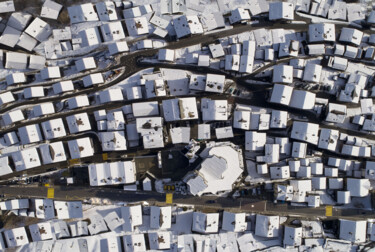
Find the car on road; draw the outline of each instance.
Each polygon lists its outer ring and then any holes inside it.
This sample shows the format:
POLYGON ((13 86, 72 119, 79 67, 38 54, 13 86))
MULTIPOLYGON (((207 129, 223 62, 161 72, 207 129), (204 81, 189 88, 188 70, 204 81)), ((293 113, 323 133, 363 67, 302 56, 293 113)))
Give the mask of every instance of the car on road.
POLYGON ((216 203, 216 200, 209 200, 205 202, 208 204, 212 204, 216 203))

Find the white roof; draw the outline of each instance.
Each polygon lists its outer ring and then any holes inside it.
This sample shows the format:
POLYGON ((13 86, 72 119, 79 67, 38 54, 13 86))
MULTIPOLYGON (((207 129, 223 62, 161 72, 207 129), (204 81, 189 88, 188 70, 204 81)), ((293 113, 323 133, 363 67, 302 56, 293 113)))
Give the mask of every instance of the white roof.
POLYGON ((361 243, 366 241, 366 230, 367 222, 364 220, 340 220, 340 233, 339 238, 348 241, 350 241, 354 243, 361 243))
POLYGON ((130 206, 122 207, 121 210, 121 216, 124 220, 125 222, 123 226, 124 231, 127 232, 132 232, 134 231, 134 227, 137 226, 142 225, 142 207, 141 205, 137 205, 135 206, 130 206))
POLYGON ((275 83, 280 83, 291 84, 293 81, 293 67, 288 65, 275 65, 273 69, 273 78, 272 82, 275 83))
POLYGON ((21 34, 21 31, 17 30, 10 26, 7 26, 3 32, 0 38, 0 43, 7 46, 12 47, 14 47, 17 43, 21 34))
POLYGON ((67 7, 68 11, 71 23, 71 24, 89 21, 97 21, 99 20, 97 14, 94 9, 92 3, 86 3, 84 4, 67 7))
POLYGON ((132 105, 132 109, 134 117, 156 116, 160 115, 159 114, 159 106, 157 101, 151 101, 149 102, 133 103, 132 105))
POLYGON ((221 44, 219 43, 217 44, 209 44, 209 48, 213 58, 217 58, 221 57, 225 55, 225 53, 221 44))
POLYGON ((322 70, 322 66, 320 65, 309 63, 307 63, 304 70, 303 81, 312 82, 316 83, 320 82, 320 79, 322 70))
POLYGON ((70 222, 69 225, 69 227, 71 231, 71 236, 74 237, 85 235, 88 235, 88 223, 85 221, 80 220, 78 221, 70 222))
POLYGON ((149 32, 148 23, 147 18, 143 16, 143 17, 130 18, 125 20, 126 25, 128 32, 130 36, 136 36, 146 34, 150 33, 149 32))
POLYGON ((56 118, 58 119, 54 119, 47 121, 42 122, 41 124, 43 132, 43 134, 46 140, 48 140, 60 137, 66 136, 66 133, 64 124, 61 118, 56 118))
POLYGON ((125 89, 126 93, 127 99, 130 100, 142 99, 142 88, 139 86, 135 86, 137 87, 130 87, 125 89))
POLYGON ((302 243, 302 227, 299 227, 285 226, 284 235, 284 239, 283 241, 284 245, 291 246, 300 246, 302 243))
POLYGON ((43 222, 45 223, 40 223, 34 224, 29 226, 30 233, 33 241, 35 242, 39 241, 48 240, 53 238, 52 234, 51 223, 49 222, 43 222))
POLYGON ((171 233, 169 232, 157 232, 153 233, 148 233, 149 243, 151 251, 152 250, 157 250, 170 249, 171 247, 171 233))
POLYGON ((370 182, 369 179, 360 179, 348 178, 347 181, 347 190, 351 192, 351 196, 358 197, 364 197, 368 195, 369 193, 370 186, 370 182))
POLYGON ((70 80, 66 81, 64 81, 53 84, 52 86, 55 94, 58 94, 69 91, 73 91, 74 90, 74 86, 72 81, 70 80))
POLYGON ((118 216, 118 215, 116 211, 110 211, 104 218, 104 219, 108 227, 111 231, 113 231, 117 228, 124 224, 124 220, 118 216))
POLYGON ((36 39, 40 42, 42 42, 48 39, 48 37, 52 34, 52 30, 49 24, 37 17, 33 21, 26 29, 25 32, 36 39))
POLYGON ((225 55, 225 70, 228 71, 239 71, 240 63, 240 56, 238 55, 225 55))
POLYGON ((318 144, 319 136, 318 131, 319 133, 319 124, 310 123, 295 121, 294 120, 291 134, 291 138, 306 142, 317 145, 318 144))
POLYGON ((53 19, 57 19, 61 9, 62 9, 63 6, 53 1, 49 0, 48 0, 44 2, 41 12, 41 17, 46 18, 53 19))
POLYGON ((255 235, 263 237, 278 237, 279 233, 279 224, 280 226, 279 220, 279 216, 268 216, 257 214, 256 219, 255 235))
POLYGON ((353 28, 349 28, 345 27, 341 29, 341 33, 339 39, 340 42, 352 43, 353 44, 359 46, 362 40, 363 34, 363 32, 353 28))
POLYGON ((68 219, 79 218, 83 218, 82 206, 82 202, 80 201, 58 201, 54 200, 54 206, 57 214, 57 218, 60 219, 68 219))
POLYGON ((288 117, 288 113, 287 111, 273 110, 272 111, 271 116, 270 123, 269 127, 272 128, 286 128, 287 124, 288 117))
POLYGON ((59 41, 70 40, 72 39, 72 35, 70 26, 66 26, 65 28, 57 29, 53 29, 52 34, 53 32, 53 37, 55 41, 59 41))
POLYGON ((223 93, 225 81, 225 75, 209 74, 207 74, 206 79, 206 83, 205 90, 206 92, 210 92, 223 93))
POLYGON ((107 103, 117 101, 123 101, 124 99, 122 91, 122 89, 118 88, 111 88, 113 89, 108 89, 100 92, 99 94, 99 98, 101 103, 107 103))
POLYGON ((111 132, 100 132, 99 135, 100 140, 102 144, 102 150, 105 151, 122 151, 127 149, 125 135, 124 131, 113 131, 111 132))
POLYGON ((91 130, 91 127, 89 119, 87 113, 80 113, 78 114, 77 114, 66 117, 67 125, 68 123, 69 132, 72 134, 77 134, 75 133, 91 130))
POLYGON ((202 120, 205 121, 224 120, 228 120, 228 101, 226 100, 212 100, 207 98, 203 98, 201 101, 202 120))
POLYGON ((224 210, 222 224, 222 229, 226 231, 235 232, 244 232, 247 228, 246 218, 246 214, 244 213, 233 213, 225 211, 224 210))
POLYGON ((123 244, 126 251, 130 251, 137 252, 146 251, 146 246, 145 241, 144 234, 133 234, 131 235, 124 235, 123 238, 123 244))
POLYGON ((286 179, 290 178, 290 173, 289 166, 280 166, 282 167, 276 166, 271 166, 270 169, 270 175, 271 179, 286 179))
POLYGON ((9 125, 19 121, 21 121, 25 119, 23 114, 21 110, 19 109, 18 109, 2 115, 2 119, 3 119, 5 125, 9 125))
POLYGON ((35 47, 37 45, 38 41, 27 34, 26 33, 22 33, 22 34, 19 38, 17 45, 18 46, 25 49, 29 51, 32 51, 35 47))
POLYGON ((106 2, 102 2, 96 3, 96 5, 95 6, 98 13, 99 19, 102 21, 110 21, 117 20, 118 18, 117 13, 115 8, 115 4, 111 1, 104 1, 106 2))
POLYGON ((87 96, 88 95, 78 95, 80 96, 72 97, 67 99, 68 107, 71 110, 82 107, 85 107, 90 105, 89 100, 87 96))
POLYGON ((34 87, 29 87, 24 89, 24 97, 27 99, 34 98, 43 97, 45 96, 44 91, 44 90, 43 86, 32 86, 34 87))
POLYGON ((113 111, 107 113, 107 130, 124 130, 125 128, 125 120, 124 115, 122 111, 113 111))
POLYGON ((293 196, 292 202, 306 202, 306 192, 310 192, 312 189, 312 187, 311 180, 290 180, 290 185, 293 186, 294 193, 293 196))
POLYGON ((20 72, 16 72, 6 76, 7 85, 10 85, 20 83, 25 83, 26 81, 26 75, 24 73, 20 72))
POLYGON ((248 10, 243 8, 237 8, 231 11, 231 15, 229 16, 229 20, 230 24, 232 24, 237 23, 241 21, 248 20, 250 19, 250 14, 248 10))
MULTIPOLYGON (((53 221, 54 231, 55 234, 57 239, 65 238, 66 237, 70 237, 70 233, 66 222, 64 221, 59 220, 54 222, 53 221)), ((53 210, 54 212, 54 209, 53 210)))
POLYGON ((117 162, 110 163, 90 164, 89 167, 89 171, 90 185, 93 186, 114 185, 123 184, 130 184, 136 182, 136 169, 134 163, 131 161, 121 161, 117 162))
POLYGON ((9 92, 4 92, 0 94, 0 106, 11 102, 15 101, 14 97, 12 93, 13 92, 7 91, 9 92))
POLYGON ((34 203, 35 205, 35 214, 37 218, 42 219, 46 219, 46 220, 55 218, 54 206, 53 201, 52 199, 35 199, 34 203))
POLYGON ((84 87, 89 87, 93 85, 96 85, 104 83, 103 75, 100 73, 95 73, 83 77, 82 79, 83 81, 84 87))
POLYGON ((90 233, 90 235, 94 235, 99 233, 108 231, 108 229, 104 220, 102 216, 98 214, 94 214, 96 215, 90 216, 90 224, 88 225, 88 229, 90 233))
POLYGON ((313 108, 315 104, 315 100, 316 94, 314 93, 303 90, 293 90, 293 92, 289 106, 292 107, 305 110, 313 109, 313 108))
POLYGON ((67 159, 63 143, 61 141, 59 142, 55 142, 48 144, 44 144, 39 146, 39 150, 40 150, 43 162, 43 164, 48 164, 66 161, 67 159))
POLYGON ((4 157, 0 157, 0 176, 6 175, 12 173, 13 171, 9 164, 9 157, 7 156, 2 156, 4 157))
POLYGON ((94 46, 98 45, 101 43, 101 39, 98 28, 97 26, 89 28, 88 28, 81 31, 78 34, 82 41, 80 44, 81 47, 94 46))
POLYGON ((45 57, 37 55, 30 55, 29 58, 29 69, 41 70, 42 69, 45 67, 45 63, 46 61, 45 57))
POLYGON ((313 43, 316 42, 335 42, 336 37, 335 30, 335 24, 325 23, 319 23, 317 24, 310 24, 309 27, 309 32, 308 34, 309 42, 313 43))
POLYGON ((293 3, 283 2, 273 2, 269 4, 269 20, 276 20, 280 19, 287 20, 293 20, 294 18, 294 5, 293 3))
POLYGON ((59 78, 61 77, 60 68, 57 66, 53 66, 55 67, 48 67, 41 70, 41 75, 42 79, 46 80, 49 79, 59 78))
POLYGON ((173 144, 185 143, 189 143, 190 139, 190 127, 176 127, 170 129, 170 134, 172 141, 173 144))
POLYGON ((233 138, 234 137, 233 132, 232 126, 226 126, 228 127, 215 128, 215 134, 217 139, 233 138))
POLYGON ((41 166, 41 161, 40 163, 39 155, 36 148, 31 148, 29 149, 24 149, 21 151, 19 151, 12 153, 12 158, 15 165, 16 171, 20 171, 36 167, 41 166))
POLYGON ((293 87, 280 84, 274 84, 270 100, 270 102, 279 104, 288 105, 289 105, 292 96, 293 88, 293 87))
POLYGON ((78 71, 82 71, 94 69, 96 68, 96 65, 94 57, 85 57, 87 58, 82 58, 76 61, 75 64, 76 67, 78 71))
POLYGON ((121 40, 121 39, 125 39, 125 35, 123 27, 120 21, 116 22, 113 22, 104 24, 100 26, 102 36, 105 42, 121 40))
POLYGON ((162 104, 163 104, 164 119, 168 122, 170 121, 187 120, 193 120, 198 119, 198 115, 196 98, 194 97, 190 97, 188 98, 179 98, 167 100, 163 100, 162 104))
POLYGON ((53 103, 51 102, 47 102, 49 103, 42 103, 37 105, 33 107, 33 110, 34 116, 40 117, 41 116, 55 113, 55 109, 53 103))
POLYGON ((246 131, 245 134, 245 149, 248 150, 256 151, 263 150, 266 143, 266 133, 261 133, 254 131, 246 131))
POLYGON ((150 219, 150 228, 155 229, 167 229, 171 228, 171 223, 172 211, 170 206, 161 207, 157 206, 151 206, 150 219))
POLYGON ((322 128, 320 132, 320 134, 318 148, 324 149, 332 151, 335 151, 339 137, 339 131, 337 130, 328 129, 322 128))
POLYGON ((40 129, 39 124, 33 124, 18 128, 18 133, 20 137, 21 141, 22 144, 25 145, 27 144, 39 142, 43 140, 40 129))
POLYGON ((203 234, 214 233, 218 232, 219 226, 219 213, 208 213, 194 212, 193 214, 192 231, 198 232, 203 234))
POLYGON ((201 23, 196 15, 190 15, 188 16, 180 16, 173 19, 173 26, 175 30, 177 37, 177 38, 181 38, 187 36, 191 34, 202 34, 203 32, 203 28, 201 23))
POLYGON ((252 73, 253 69, 254 59, 254 57, 245 55, 241 55, 240 59, 240 63, 239 72, 242 73, 248 73, 248 74, 252 73))
POLYGON ((27 209, 29 208, 29 200, 27 199, 12 199, 14 200, 9 200, 0 202, 0 207, 2 211, 10 210, 27 209))
MULTIPOLYGON (((5 68, 10 69, 26 69, 27 67, 28 55, 23 53, 13 52, 7 52, 6 55, 6 59, 5 68)), ((0 42, 1 44, 2 39, 0 37, 0 42)), ((9 41, 8 37, 6 40, 9 41)))
POLYGON ((250 128, 250 116, 251 112, 249 111, 240 111, 236 110, 234 111, 233 122, 233 127, 245 130, 249 130, 250 128))
POLYGON ((307 145, 306 143, 297 142, 293 142, 292 149, 292 157, 299 158, 305 158, 306 155, 307 145))
POLYGON ((32 17, 32 15, 24 12, 15 12, 13 13, 12 13, 8 20, 7 25, 12 27, 19 31, 23 31, 31 19, 32 17))
POLYGON ((4 234, 5 239, 6 243, 9 248, 25 245, 29 243, 28 237, 26 232, 25 227, 18 227, 20 228, 15 228, 10 230, 6 230, 3 232, 4 234))
POLYGON ((68 144, 70 155, 71 158, 74 159, 82 158, 92 156, 94 155, 94 151, 91 140, 89 137, 84 137, 86 138, 81 138, 69 141, 68 140, 68 144))
POLYGON ((120 41, 118 42, 112 43, 108 45, 108 50, 109 48, 110 55, 114 55, 115 54, 129 51, 129 48, 126 41, 120 41))
POLYGON ((198 124, 198 139, 202 139, 202 140, 206 139, 210 139, 211 137, 211 129, 210 124, 198 124))

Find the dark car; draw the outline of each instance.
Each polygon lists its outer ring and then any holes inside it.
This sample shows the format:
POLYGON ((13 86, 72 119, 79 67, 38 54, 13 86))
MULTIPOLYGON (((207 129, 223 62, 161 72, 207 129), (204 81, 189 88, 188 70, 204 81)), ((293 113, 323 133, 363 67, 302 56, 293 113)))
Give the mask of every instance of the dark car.
POLYGON ((214 200, 209 200, 205 202, 208 204, 213 204, 217 202, 214 200))

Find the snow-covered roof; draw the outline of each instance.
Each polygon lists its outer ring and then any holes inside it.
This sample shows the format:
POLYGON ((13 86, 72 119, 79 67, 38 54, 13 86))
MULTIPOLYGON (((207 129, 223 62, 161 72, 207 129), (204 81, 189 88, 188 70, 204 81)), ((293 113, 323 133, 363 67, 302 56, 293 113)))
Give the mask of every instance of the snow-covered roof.
POLYGON ((230 24, 234 24, 243 21, 250 20, 250 14, 248 10, 243 8, 237 8, 231 11, 231 15, 229 16, 229 20, 230 24))
POLYGON ((54 232, 56 236, 57 239, 65 238, 70 237, 70 233, 66 222, 64 221, 59 220, 54 222, 53 221, 54 232))
POLYGON ((86 235, 88 235, 88 223, 85 221, 80 220, 78 221, 71 222, 68 224, 71 231, 71 235, 72 237, 76 237, 86 235))
POLYGON ((21 83, 25 83, 27 81, 26 76, 24 73, 20 72, 15 72, 17 73, 13 73, 6 76, 7 85, 9 85, 21 83))
POLYGON ((100 140, 102 144, 102 150, 105 151, 123 151, 127 149, 125 135, 124 131, 112 131, 110 132, 100 132, 99 135, 100 140))
POLYGON ((38 42, 37 40, 25 33, 21 33, 23 34, 19 37, 19 41, 17 42, 17 46, 18 46, 25 49, 29 51, 32 51, 34 49, 38 42))
POLYGON ((40 16, 44 18, 53 19, 57 19, 60 12, 63 6, 51 0, 46 0, 43 5, 42 7, 41 14, 40 16))
POLYGON ((65 150, 62 142, 61 141, 59 142, 55 142, 47 144, 40 145, 39 148, 43 162, 43 164, 48 164, 66 161, 67 159, 65 152, 65 150))
POLYGON ((141 205, 137 205, 135 206, 130 206, 122 207, 121 210, 121 216, 124 220, 125 222, 123 226, 123 230, 126 232, 132 232, 134 231, 134 227, 141 225, 142 225, 142 207, 141 205))
POLYGON ((233 213, 225 211, 224 210, 222 224, 222 229, 226 231, 233 232, 244 232, 247 228, 246 218, 246 214, 244 213, 233 213))
POLYGON ((306 192, 310 192, 312 189, 312 185, 311 180, 290 180, 290 185, 293 186, 294 193, 293 196, 292 202, 306 202, 306 192))
POLYGON ((303 80, 303 81, 316 83, 320 82, 320 79, 322 70, 322 66, 320 65, 310 63, 306 64, 304 71, 303 80))
POLYGON ((45 223, 40 223, 34 224, 29 226, 29 230, 33 241, 35 242, 39 241, 48 240, 53 238, 51 226, 51 223, 49 222, 43 222, 45 223))
POLYGON ((49 24, 37 17, 33 21, 26 29, 25 32, 31 36, 36 39, 40 42, 42 42, 48 39, 48 37, 52 34, 52 30, 49 24))
POLYGON ((311 109, 313 109, 313 108, 315 104, 315 100, 316 94, 314 93, 303 90, 293 90, 293 91, 290 104, 288 105, 295 108, 306 110, 311 109))
POLYGON ((105 103, 113 102, 118 101, 123 101, 124 99, 122 91, 122 89, 118 88, 113 88, 111 89, 107 89, 103 91, 100 92, 99 95, 100 102, 104 104, 105 103))
POLYGON ((59 78, 61 77, 60 68, 57 66, 53 66, 55 67, 47 67, 41 70, 41 75, 42 79, 46 80, 50 79, 59 78))
POLYGON ((125 128, 125 120, 124 115, 122 111, 112 111, 107 113, 107 129, 108 131, 113 130, 124 130, 125 128))
POLYGON ((10 26, 7 26, 3 32, 0 38, 0 44, 2 44, 10 47, 14 47, 17 43, 22 32, 10 26))
POLYGON ((334 151, 336 150, 337 142, 339 138, 339 131, 337 130, 322 128, 320 132, 320 134, 318 148, 334 151))
POLYGON ((90 233, 90 235, 94 235, 99 233, 108 231, 108 229, 105 222, 103 217, 101 215, 97 214, 90 216, 90 224, 88 225, 88 229, 90 233))
POLYGON ((214 233, 218 232, 219 226, 219 213, 208 213, 194 212, 193 215, 192 227, 192 231, 195 232, 201 233, 203 234, 214 233))
POLYGON ((291 134, 291 138, 302 141, 317 145, 318 144, 319 136, 318 131, 319 133, 319 126, 318 124, 295 121, 294 120, 291 134))
MULTIPOLYGON (((97 26, 89 28, 80 31, 78 34, 82 42, 80 44, 81 47, 94 46, 101 44, 101 37, 97 26)), ((73 43, 74 45, 74 42, 73 43)))
POLYGON ((213 100, 206 98, 202 98, 201 102, 202 120, 205 121, 223 120, 227 120, 228 118, 228 101, 226 100, 213 100))
POLYGON ((70 115, 72 116, 67 116, 66 119, 68 125, 69 131, 71 134, 75 134, 79 132, 88 131, 86 130, 91 130, 91 127, 89 119, 87 113, 78 113, 80 114, 70 115))
POLYGON ((46 61, 45 57, 37 55, 30 55, 29 60, 29 69, 41 70, 42 69, 45 67, 45 63, 46 61))
POLYGON ((33 109, 34 116, 40 117, 41 116, 55 113, 55 109, 53 103, 51 102, 47 102, 49 103, 42 103, 34 106, 33 109))
POLYGON ((203 32, 203 28, 198 18, 199 17, 195 15, 183 16, 180 16, 173 19, 173 26, 175 30, 178 39, 192 34, 202 34, 203 32))
POLYGON ((150 219, 150 228, 155 229, 167 229, 171 228, 171 220, 172 214, 171 207, 169 206, 162 207, 156 206, 151 206, 150 219))
MULTIPOLYGON (((12 173, 13 171, 11 167, 10 166, 9 160, 9 156, 2 156, 4 157, 0 157, 0 176, 6 175, 12 173)), ((0 206, 1 208, 1 204, 0 206)))
POLYGON ((291 246, 300 246, 302 243, 302 227, 286 226, 285 225, 284 234, 284 239, 283 241, 284 245, 291 246))
POLYGON ((233 120, 233 127, 245 130, 249 130, 250 128, 250 116, 251 112, 249 111, 242 111, 236 110, 234 111, 233 120))
POLYGON ((90 105, 89 100, 87 96, 88 95, 78 95, 80 96, 72 97, 67 99, 68 107, 71 110, 82 107, 85 107, 90 105))
POLYGON ((24 120, 25 118, 21 110, 19 109, 17 110, 11 111, 2 115, 2 118, 5 125, 9 125, 14 123, 20 121, 24 120))
POLYGON ((172 141, 173 144, 188 143, 189 143, 190 139, 190 131, 191 131, 190 127, 176 127, 170 129, 170 134, 172 141))
POLYGON ((93 85, 96 85, 104 83, 103 75, 100 73, 95 73, 83 77, 82 79, 83 81, 84 87, 89 87, 93 85))
POLYGON ((208 92, 223 93, 225 81, 225 75, 209 74, 207 74, 206 78, 206 82, 205 91, 208 92))
POLYGON ((149 102, 133 103, 132 105, 132 109, 134 117, 156 116, 160 115, 159 114, 159 106, 157 101, 151 101, 149 102))
POLYGON ((148 233, 149 243, 151 251, 152 250, 161 250, 170 249, 171 245, 171 233, 169 232, 155 232, 151 233, 148 233))
POLYGON ((263 237, 278 237, 279 233, 279 224, 280 226, 279 220, 279 216, 269 216, 258 214, 257 214, 256 218, 255 235, 263 237))
POLYGON ((54 206, 57 214, 57 218, 60 219, 66 219, 81 218, 83 217, 82 206, 82 202, 80 201, 58 201, 54 200, 54 206))
POLYGON ((293 80, 293 67, 288 65, 275 65, 273 69, 273 78, 272 82, 275 83, 280 83, 291 84, 293 80))
POLYGON ((53 32, 53 37, 55 41, 59 41, 70 40, 72 39, 72 35, 70 26, 66 26, 65 28, 57 29, 53 29, 52 34, 53 32))
POLYGON ((67 7, 71 23, 72 24, 90 21, 97 21, 99 20, 96 12, 95 11, 92 3, 86 3, 84 4, 67 7))
POLYGON ((123 238, 123 244, 126 251, 146 251, 146 246, 144 234, 133 234, 129 235, 124 235, 123 238))
POLYGON ((115 8, 115 4, 111 1, 107 1, 103 2, 99 2, 95 5, 100 21, 113 21, 118 19, 117 13, 115 8))
POLYGON ((104 218, 104 219, 108 227, 111 231, 113 231, 119 227, 124 224, 124 220, 118 216, 117 212, 115 211, 110 211, 104 218))
POLYGON ((126 41, 120 41, 118 42, 112 43, 108 45, 108 50, 109 48, 110 55, 115 55, 115 54, 129 51, 129 48, 126 41))
POLYGON ((270 100, 270 102, 279 104, 288 105, 289 105, 292 95, 293 91, 293 87, 285 85, 279 84, 275 84, 273 88, 270 100))
POLYGON ((53 84, 52 87, 54 91, 55 94, 59 94, 65 92, 72 91, 74 90, 74 86, 72 81, 70 80, 66 81, 64 81, 53 84))
POLYGON ((48 140, 60 137, 66 136, 66 133, 64 124, 61 118, 56 118, 58 119, 54 119, 47 121, 42 122, 41 124, 43 132, 43 136, 44 135, 46 140, 48 140))
POLYGON ((7 91, 9 92, 4 92, 0 94, 0 106, 11 102, 15 101, 15 99, 12 93, 13 92, 7 91))
POLYGON ((257 151, 263 150, 266 143, 266 133, 262 133, 255 131, 246 131, 245 134, 245 148, 246 150, 257 151))
POLYGON ((94 57, 85 57, 80 59, 75 62, 75 67, 76 65, 77 70, 81 72, 82 71, 94 69, 96 68, 96 65, 94 57))
POLYGON ((31 148, 27 149, 23 149, 23 150, 12 153, 12 158, 15 165, 15 167, 16 171, 20 171, 40 166, 41 164, 39 157, 39 155, 36 148, 31 148))
POLYGON ((35 205, 35 214, 37 218, 41 219, 45 219, 47 220, 55 218, 54 206, 53 201, 52 199, 35 199, 34 203, 35 205))
POLYGON ((24 145, 28 144, 33 143, 39 142, 43 140, 40 129, 39 124, 32 124, 30 125, 29 125, 18 128, 18 133, 20 137, 21 143, 24 145))
POLYGON ((141 17, 131 18, 125 20, 126 25, 128 32, 130 36, 136 36, 140 35, 147 34, 149 33, 148 22, 146 17, 144 16, 141 17))
POLYGON ((164 61, 173 62, 175 58, 175 51, 170 49, 160 49, 158 52, 158 60, 160 61, 164 61))
POLYGON ((278 19, 287 20, 293 20, 294 18, 294 5, 293 3, 285 2, 271 2, 269 5, 269 20, 280 20, 278 19))
POLYGON ((343 29, 342 27, 341 33, 339 39, 340 42, 349 43, 359 46, 362 40, 363 34, 363 32, 357 29, 344 27, 343 29))
POLYGON ((227 126, 225 127, 215 128, 215 134, 217 139, 233 138, 234 137, 233 130, 232 126, 227 126))
POLYGON ((94 155, 94 149, 90 138, 88 137, 84 137, 86 138, 80 138, 68 141, 68 145, 71 159, 75 159, 82 158, 92 156, 94 155))
POLYGON ((43 86, 32 86, 34 87, 29 87, 24 89, 23 93, 25 98, 27 99, 34 98, 38 98, 43 97, 45 96, 44 91, 44 90, 43 86))
POLYGON ((210 139, 211 137, 211 135, 210 124, 198 124, 198 139, 210 139))
MULTIPOLYGON (((13 52, 7 52, 6 55, 6 59, 5 68, 10 69, 26 69, 27 67, 28 55, 23 53, 13 52)), ((2 40, 2 36, 0 39, 0 44, 2 40)), ((5 41, 9 41, 8 37, 5 41)))
POLYGON ((164 116, 165 121, 170 122, 168 121, 189 120, 193 120, 198 119, 198 115, 196 98, 195 97, 191 97, 187 98, 179 98, 167 100, 162 100, 164 116))
POLYGON ((369 179, 362 179, 348 178, 347 181, 347 190, 351 192, 351 196, 358 197, 364 197, 368 195, 369 193, 370 186, 370 182, 369 179))
MULTIPOLYGON (((11 230, 6 230, 3 232, 7 246, 10 248, 11 248, 28 244, 29 242, 28 237, 26 232, 25 227, 18 227, 20 228, 9 229, 11 230)), ((12 1, 7 1, 10 2, 14 2, 12 1)))
POLYGON ((29 207, 29 200, 27 199, 12 199, 14 200, 9 200, 0 202, 0 207, 2 211, 13 210, 24 209, 28 209, 29 207))
POLYGON ((321 42, 335 42, 336 37, 335 30, 335 24, 327 23, 319 23, 317 24, 310 24, 309 27, 309 31, 308 35, 309 41, 310 43, 321 42))
POLYGON ((341 219, 340 222, 340 232, 339 237, 344 240, 353 242, 354 243, 362 243, 366 241, 366 230, 367 222, 364 220, 347 220, 341 219))
POLYGON ((125 39, 125 35, 123 27, 120 21, 116 22, 112 22, 104 24, 100 26, 102 36, 105 42, 121 40, 121 39, 125 39))
POLYGON ((8 26, 12 27, 19 31, 23 31, 31 19, 32 17, 32 15, 24 12, 16 12, 12 13, 8 20, 7 25, 8 26))

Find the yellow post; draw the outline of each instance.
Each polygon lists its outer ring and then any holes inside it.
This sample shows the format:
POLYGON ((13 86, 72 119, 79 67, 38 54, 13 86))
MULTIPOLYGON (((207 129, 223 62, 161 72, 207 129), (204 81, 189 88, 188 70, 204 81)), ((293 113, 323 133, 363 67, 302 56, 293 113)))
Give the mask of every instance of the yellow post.
POLYGON ((48 183, 43 186, 47 187, 50 187, 50 185, 48 183))
POLYGON ((108 159, 108 153, 103 153, 102 156, 103 161, 109 160, 108 159))
POLYGON ((168 204, 172 204, 173 202, 173 194, 171 193, 167 193, 166 196, 166 203, 168 204))
POLYGON ((54 197, 54 188, 49 187, 48 190, 47 194, 47 198, 53 199, 54 197))
POLYGON ((75 165, 80 163, 80 159, 70 159, 69 162, 70 167, 71 165, 75 165))
POLYGON ((326 215, 327 217, 331 217, 332 216, 333 208, 332 206, 326 206, 326 215))

